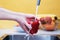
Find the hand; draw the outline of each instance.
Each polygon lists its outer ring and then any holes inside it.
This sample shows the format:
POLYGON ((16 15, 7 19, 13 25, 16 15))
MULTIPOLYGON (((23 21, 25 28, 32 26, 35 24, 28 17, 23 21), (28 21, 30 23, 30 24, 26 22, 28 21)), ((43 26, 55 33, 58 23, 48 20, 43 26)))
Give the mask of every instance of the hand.
POLYGON ((20 25, 26 32, 27 33, 30 35, 33 35, 29 33, 29 31, 32 27, 31 26, 31 21, 32 23, 34 19, 35 20, 34 14, 33 16, 29 15, 30 16, 25 15, 27 16, 18 16, 17 15, 16 20, 20 25), (30 23, 30 24, 29 25, 29 23, 30 23))
POLYGON ((39 28, 39 20, 37 18, 31 17, 33 18, 27 18, 28 23, 31 24, 32 29, 31 27, 30 31, 30 34, 33 34, 37 33, 37 32, 39 28))

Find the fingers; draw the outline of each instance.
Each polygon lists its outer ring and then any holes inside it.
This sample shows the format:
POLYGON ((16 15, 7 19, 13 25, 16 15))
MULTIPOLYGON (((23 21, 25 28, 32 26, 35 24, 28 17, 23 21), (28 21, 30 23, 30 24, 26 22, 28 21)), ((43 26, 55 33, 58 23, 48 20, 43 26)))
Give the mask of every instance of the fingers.
POLYGON ((28 22, 26 20, 25 18, 24 23, 30 30, 32 28, 30 23, 29 25, 28 22))
POLYGON ((18 20, 21 24, 22 22, 21 26, 23 24, 27 26, 25 27, 29 27, 27 28, 31 29, 31 24, 28 24, 28 23, 25 17, 20 17, 18 20))

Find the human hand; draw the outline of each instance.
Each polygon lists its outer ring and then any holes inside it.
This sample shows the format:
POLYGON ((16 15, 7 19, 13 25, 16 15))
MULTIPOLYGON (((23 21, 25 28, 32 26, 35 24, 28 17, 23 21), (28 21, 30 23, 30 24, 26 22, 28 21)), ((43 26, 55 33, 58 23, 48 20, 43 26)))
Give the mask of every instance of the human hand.
POLYGON ((25 31, 30 35, 32 34, 29 33, 29 29, 30 31, 32 27, 31 28, 31 24, 35 19, 35 17, 30 15, 28 17, 26 16, 18 16, 16 19, 16 20, 25 31))

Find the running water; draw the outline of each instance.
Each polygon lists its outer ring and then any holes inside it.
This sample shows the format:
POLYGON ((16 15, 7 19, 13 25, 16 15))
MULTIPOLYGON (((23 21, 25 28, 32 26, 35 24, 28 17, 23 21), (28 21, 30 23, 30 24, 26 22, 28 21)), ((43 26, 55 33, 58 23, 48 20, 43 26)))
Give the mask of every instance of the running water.
MULTIPOLYGON (((40 4, 40 0, 37 0, 36 10, 35 15, 36 16, 35 19, 36 20, 38 13, 38 8, 40 4)), ((26 39, 27 37, 27 40, 29 40, 30 36, 28 33, 24 38, 26 39)))
MULTIPOLYGON (((38 14, 38 6, 36 6, 36 13, 35 13, 35 16, 36 16, 35 21, 35 22, 38 14)), ((30 37, 30 35, 28 34, 24 37, 26 40, 29 40, 30 37), (27 38, 27 39, 26 38, 27 38)))
POLYGON ((36 10, 35 15, 36 16, 35 20, 36 20, 38 13, 38 8, 40 4, 40 0, 37 0, 36 10))
POLYGON ((36 6, 36 11, 35 16, 36 16, 35 20, 36 20, 38 13, 38 6, 36 6))

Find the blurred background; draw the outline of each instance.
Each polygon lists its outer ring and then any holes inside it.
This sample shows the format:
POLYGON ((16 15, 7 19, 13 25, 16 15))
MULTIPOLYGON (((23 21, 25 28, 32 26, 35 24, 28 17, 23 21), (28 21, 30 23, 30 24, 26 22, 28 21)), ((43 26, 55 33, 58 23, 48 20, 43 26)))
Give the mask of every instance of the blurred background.
MULTIPOLYGON (((36 6, 36 4, 37 0, 0 0, 0 7, 2 7, 16 12, 20 12, 32 14, 35 14, 36 6)), ((53 14, 58 16, 59 19, 60 17, 59 13, 60 15, 60 0, 41 0, 41 3, 39 7, 38 12, 39 16, 41 14, 53 14)), ((0 20, 0 29, 4 28, 5 29, 9 28, 12 29, 12 27, 18 24, 17 22, 13 21, 4 20, 0 20)), ((60 24, 58 27, 60 30, 60 26, 59 28, 60 24)))

